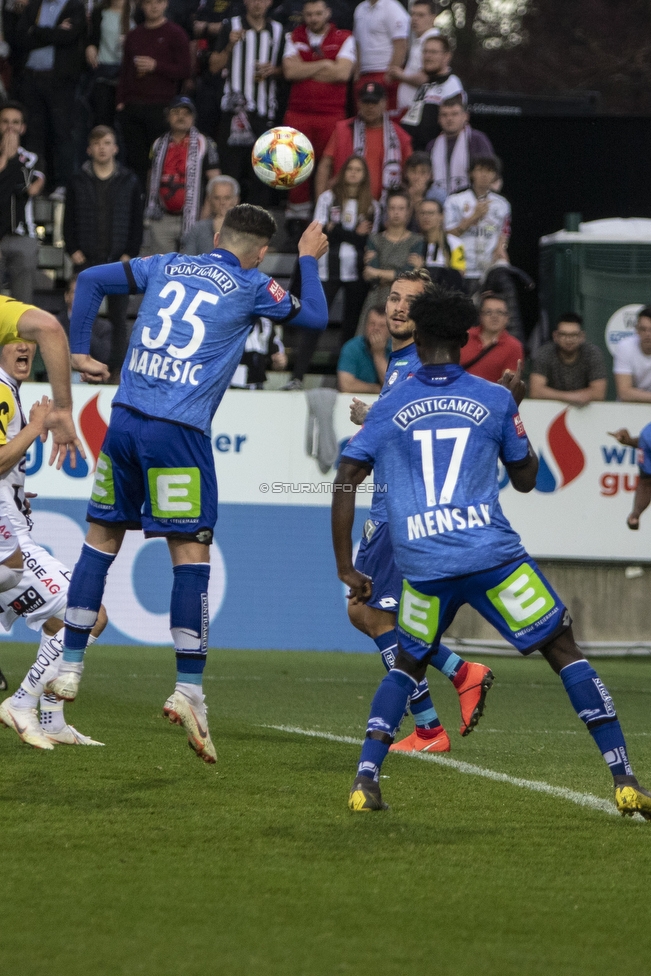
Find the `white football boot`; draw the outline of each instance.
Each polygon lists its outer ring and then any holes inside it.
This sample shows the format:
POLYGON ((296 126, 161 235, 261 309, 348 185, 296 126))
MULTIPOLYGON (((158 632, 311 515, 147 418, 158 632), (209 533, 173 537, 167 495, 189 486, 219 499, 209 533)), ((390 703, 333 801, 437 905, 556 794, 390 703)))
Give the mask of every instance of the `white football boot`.
POLYGON ((63 728, 56 732, 46 732, 44 733, 49 741, 55 745, 59 744, 70 745, 93 746, 104 746, 105 744, 81 733, 72 726, 67 723, 63 728))
POLYGON ((36 708, 18 708, 11 703, 11 699, 7 698, 0 706, 0 724, 14 730, 23 742, 36 748, 46 750, 53 750, 54 746, 44 733, 40 726, 36 708))
POLYGON ((203 702, 200 704, 193 702, 179 690, 175 690, 165 703, 163 707, 163 714, 171 723, 183 726, 188 736, 188 744, 204 762, 211 764, 216 763, 216 751, 210 736, 207 720, 207 707, 203 702))

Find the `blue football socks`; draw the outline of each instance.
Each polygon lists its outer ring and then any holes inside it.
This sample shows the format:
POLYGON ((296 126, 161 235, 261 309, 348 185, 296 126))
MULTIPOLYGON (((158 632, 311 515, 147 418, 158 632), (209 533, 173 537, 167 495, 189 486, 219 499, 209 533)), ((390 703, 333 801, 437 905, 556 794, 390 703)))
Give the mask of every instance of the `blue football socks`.
POLYGON ((73 571, 68 592, 68 600, 65 616, 63 663, 81 665, 91 631, 96 622, 101 604, 106 581, 106 577, 115 556, 98 550, 84 543, 79 559, 73 571))
POLYGON ((445 645, 440 644, 438 648, 437 653, 432 656, 429 662, 431 666, 438 670, 451 680, 453 680, 459 670, 465 662, 461 657, 454 652, 450 651, 445 645))
POLYGON ((208 597, 208 585, 211 565, 204 563, 178 565, 173 568, 174 578, 171 600, 170 618, 171 632, 176 654, 177 682, 201 686, 203 673, 206 662, 209 620, 208 597))
POLYGON ((365 776, 379 782, 379 770, 388 752, 389 746, 400 724, 409 698, 414 692, 417 685, 416 681, 404 672, 393 669, 384 678, 378 688, 371 705, 366 738, 363 745, 358 766, 358 776, 365 776), (385 741, 368 737, 371 732, 381 732, 386 737, 385 741))
POLYGON ((633 775, 628 758, 625 739, 610 694, 592 667, 587 660, 579 660, 561 669, 560 675, 569 698, 579 718, 584 722, 608 765, 613 776, 633 775))
MULTIPOLYGON (((433 704, 430 693, 427 679, 423 678, 410 698, 409 707, 416 725, 424 729, 430 730, 440 727, 441 723, 433 704)), ((398 647, 395 629, 376 637, 374 641, 380 652, 385 669, 389 671, 393 668, 398 647)))

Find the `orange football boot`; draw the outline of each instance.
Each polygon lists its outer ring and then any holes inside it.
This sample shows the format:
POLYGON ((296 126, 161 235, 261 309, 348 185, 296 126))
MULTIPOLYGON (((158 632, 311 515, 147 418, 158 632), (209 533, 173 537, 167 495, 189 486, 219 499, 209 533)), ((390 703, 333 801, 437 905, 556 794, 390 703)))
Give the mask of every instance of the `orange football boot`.
POLYGON ((491 670, 482 664, 470 662, 465 662, 452 681, 458 693, 462 719, 459 731, 462 736, 468 735, 477 724, 483 714, 486 696, 494 681, 494 676, 491 670))
POLYGON ((412 733, 405 738, 390 746, 389 752, 450 752, 450 739, 444 728, 440 726, 433 730, 423 729, 417 726, 412 733))

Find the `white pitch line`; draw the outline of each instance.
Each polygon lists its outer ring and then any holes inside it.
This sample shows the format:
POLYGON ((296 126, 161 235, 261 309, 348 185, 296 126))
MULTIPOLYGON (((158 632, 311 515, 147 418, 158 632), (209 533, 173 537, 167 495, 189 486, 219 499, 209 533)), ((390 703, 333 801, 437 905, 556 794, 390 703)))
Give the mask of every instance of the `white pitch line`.
MULTIPOLYGON (((543 781, 530 780, 512 776, 462 761, 448 758, 438 754, 412 752, 394 754, 438 764, 464 774, 478 776, 498 782, 502 782, 532 791, 542 793, 611 815, 619 815, 614 803, 588 793, 583 793, 563 787, 557 787, 543 781)), ((362 745, 364 740, 329 733, 289 726, 275 725, 265 725, 261 727, 347 744, 362 745)))

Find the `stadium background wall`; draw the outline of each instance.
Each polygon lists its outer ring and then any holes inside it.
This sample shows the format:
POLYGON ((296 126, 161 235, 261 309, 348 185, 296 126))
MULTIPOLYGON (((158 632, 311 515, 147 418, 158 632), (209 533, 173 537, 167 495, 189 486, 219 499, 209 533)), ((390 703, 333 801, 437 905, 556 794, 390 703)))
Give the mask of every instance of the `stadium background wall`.
MULTIPOLYGON (((306 452, 307 401, 303 395, 268 392, 228 391, 213 426, 212 440, 219 484, 220 508, 212 560, 210 645, 230 648, 370 651, 374 646, 348 623, 344 589, 337 579, 330 541, 330 490, 334 468, 322 475, 315 459, 306 452)), ((526 496, 515 493, 502 472, 501 503, 526 545, 561 591, 576 620, 578 636, 587 641, 631 641, 648 639, 648 608, 651 603, 651 516, 635 534, 625 528, 636 480, 635 452, 621 447, 605 432, 624 425, 636 434, 648 420, 648 408, 634 404, 594 404, 580 410, 556 402, 525 401, 520 412, 530 438, 542 461, 537 490, 526 496)), ((36 443, 27 458, 27 489, 39 493, 34 502, 35 538, 71 568, 77 560, 85 530, 85 510, 115 388, 73 387, 76 421, 87 451, 87 461, 57 473, 46 464, 47 449, 36 443)), ((172 576, 164 542, 129 533, 110 575, 105 599, 111 620, 105 639, 110 643, 169 644, 168 607, 172 576)), ((497 636, 471 610, 463 610, 454 624, 454 637, 488 638, 497 636)), ((348 417, 349 395, 337 398, 333 420, 340 445, 356 431, 348 417)), ((355 534, 359 539, 372 495, 359 494, 355 534)), ((43 385, 24 384, 21 395, 26 411, 43 393, 43 385)), ((9 639, 33 641, 32 633, 19 621, 9 639)))

